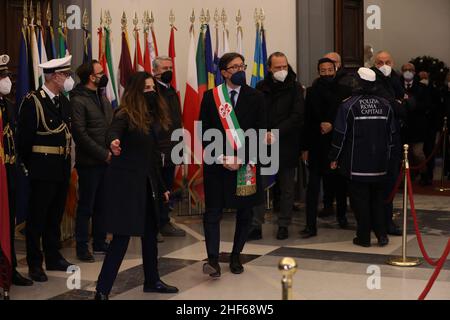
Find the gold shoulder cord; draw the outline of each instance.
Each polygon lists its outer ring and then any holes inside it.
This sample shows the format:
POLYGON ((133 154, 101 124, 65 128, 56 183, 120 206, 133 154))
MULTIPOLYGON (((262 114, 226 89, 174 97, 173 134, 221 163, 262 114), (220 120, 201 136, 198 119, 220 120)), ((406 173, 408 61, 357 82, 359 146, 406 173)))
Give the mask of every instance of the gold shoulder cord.
POLYGON ((53 130, 49 128, 45 120, 45 116, 44 112, 43 107, 39 99, 33 94, 30 96, 34 98, 36 110, 37 128, 39 128, 39 123, 41 123, 46 131, 37 131, 37 135, 44 136, 55 135, 65 131, 66 145, 66 159, 70 151, 71 141, 72 137, 68 127, 64 121, 59 127, 53 130))
MULTIPOLYGON (((15 145, 13 137, 13 133, 10 127, 9 122, 3 129, 3 137, 6 138, 7 142, 8 150, 3 150, 4 154, 4 163, 13 165, 16 161, 15 152, 15 145)), ((1 112, 0 110, 0 114, 1 116, 1 112)))

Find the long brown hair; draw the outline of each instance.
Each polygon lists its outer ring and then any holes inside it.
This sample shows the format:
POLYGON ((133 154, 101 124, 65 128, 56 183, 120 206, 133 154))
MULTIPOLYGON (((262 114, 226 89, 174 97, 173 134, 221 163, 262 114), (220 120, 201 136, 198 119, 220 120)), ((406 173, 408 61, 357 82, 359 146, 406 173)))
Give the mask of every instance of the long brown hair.
POLYGON ((169 117, 167 104, 163 98, 159 94, 155 78, 147 72, 137 72, 131 76, 126 86, 124 94, 122 98, 119 113, 123 113, 127 115, 129 119, 131 129, 135 129, 146 134, 148 134, 152 125, 156 122, 160 124, 163 129, 167 131, 171 125, 171 121, 169 117), (152 78, 155 84, 155 89, 158 94, 158 101, 157 106, 153 106, 149 107, 144 95, 145 83, 148 78, 152 78))

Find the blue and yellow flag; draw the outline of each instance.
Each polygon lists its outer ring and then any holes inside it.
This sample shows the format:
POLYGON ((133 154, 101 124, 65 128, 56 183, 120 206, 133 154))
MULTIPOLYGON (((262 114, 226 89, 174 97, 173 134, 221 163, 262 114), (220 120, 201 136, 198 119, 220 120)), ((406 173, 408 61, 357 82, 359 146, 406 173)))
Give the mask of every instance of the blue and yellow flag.
POLYGON ((265 64, 263 60, 263 51, 261 35, 261 29, 259 25, 257 26, 256 35, 255 47, 254 60, 252 74, 251 83, 251 87, 255 88, 258 82, 264 79, 264 66, 265 64))

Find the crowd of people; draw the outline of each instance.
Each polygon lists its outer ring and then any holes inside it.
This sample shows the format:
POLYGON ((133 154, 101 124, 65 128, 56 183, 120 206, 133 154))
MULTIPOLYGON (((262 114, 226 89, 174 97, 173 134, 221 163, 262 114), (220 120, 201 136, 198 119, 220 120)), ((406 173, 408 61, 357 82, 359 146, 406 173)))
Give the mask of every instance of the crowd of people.
MULTIPOLYGON (((412 164, 419 164, 432 154, 444 116, 450 116, 450 75, 445 90, 430 82, 426 73, 418 73, 414 64, 406 63, 396 73, 393 57, 383 50, 375 55, 373 68, 361 68, 354 74, 343 69, 340 55, 333 52, 323 56, 317 63, 318 77, 309 89, 304 88, 283 52, 274 52, 267 60, 268 74, 254 89, 247 85, 245 57, 237 53, 227 53, 220 59, 219 68, 225 83, 204 94, 199 117, 204 131, 215 129, 228 138, 222 143, 233 146, 232 153, 219 155, 215 164, 204 164, 205 209, 203 221, 208 261, 203 265, 203 272, 213 278, 220 278, 220 223, 224 209, 236 209, 236 228, 229 266, 233 275, 245 272, 240 257, 246 241, 261 239, 265 213, 264 193, 272 177, 262 175, 259 159, 238 159, 237 152, 241 143, 239 135, 226 133, 230 128, 246 130, 267 130, 264 140, 268 146, 279 143, 279 168, 276 178, 279 201, 277 240, 287 240, 295 206, 295 171, 302 160, 308 167, 308 178, 305 203, 306 224, 300 235, 304 239, 318 236, 317 217, 335 215, 340 228, 348 229, 347 198, 356 217, 357 231, 353 243, 365 247, 371 247, 371 231, 375 233, 380 246, 389 245, 388 235, 401 235, 401 230, 393 221, 393 203, 384 203, 394 186, 401 167, 402 143, 410 144, 412 164)), ((141 237, 146 292, 177 293, 179 289, 163 282, 158 274, 158 242, 163 242, 165 237, 183 237, 187 234, 170 220, 172 190, 176 166, 170 157, 175 144, 171 138, 173 131, 182 128, 181 105, 177 93, 171 86, 173 66, 170 57, 158 57, 154 60, 153 73, 137 72, 130 77, 118 109, 114 111, 103 90, 109 82, 100 63, 94 60, 81 65, 76 72, 80 82, 76 87, 72 75, 71 56, 41 64, 46 82, 15 107, 7 98, 12 86, 7 65, 10 57, 0 56, 0 98, 10 211, 14 285, 28 286, 49 280, 45 271, 66 271, 71 264, 60 253, 61 223, 64 212, 71 174, 71 143, 75 142, 75 165, 78 175, 78 199, 75 234, 77 259, 83 262, 95 262, 95 253, 105 255, 97 283, 96 299, 107 300, 132 237, 141 237), (29 209, 26 225, 26 257, 31 281, 17 272, 14 245, 15 210, 18 170, 25 171, 30 184, 29 209)), ((433 179, 433 161, 417 175, 422 185, 430 185, 433 179)), ((203 141, 203 147, 207 149, 211 141, 203 141)))

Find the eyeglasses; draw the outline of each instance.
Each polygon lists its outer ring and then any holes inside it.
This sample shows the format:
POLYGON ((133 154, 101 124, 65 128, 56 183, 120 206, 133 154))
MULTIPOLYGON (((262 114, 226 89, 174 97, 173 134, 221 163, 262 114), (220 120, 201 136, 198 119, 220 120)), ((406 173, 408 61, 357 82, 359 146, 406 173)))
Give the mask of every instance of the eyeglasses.
POLYGON ((243 65, 234 65, 227 68, 226 69, 227 71, 231 69, 232 70, 235 72, 239 70, 241 70, 246 71, 247 69, 247 65, 245 64, 241 64, 243 65))

